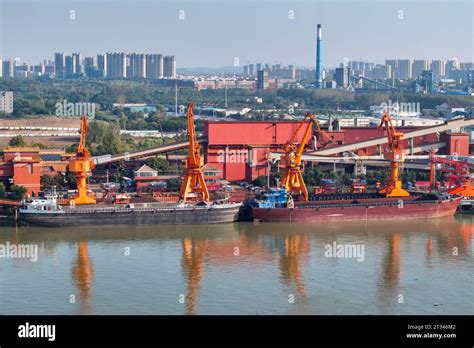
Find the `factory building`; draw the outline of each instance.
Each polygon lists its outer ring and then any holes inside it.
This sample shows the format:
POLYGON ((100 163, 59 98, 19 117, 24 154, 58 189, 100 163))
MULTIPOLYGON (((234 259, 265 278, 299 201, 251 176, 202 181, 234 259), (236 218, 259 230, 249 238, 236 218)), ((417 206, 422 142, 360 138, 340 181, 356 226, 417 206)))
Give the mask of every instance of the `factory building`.
MULTIPOLYGON (((208 140, 205 152, 207 164, 220 170, 222 174, 222 178, 229 181, 235 181, 242 180, 251 181, 262 175, 268 175, 268 153, 282 148, 298 127, 299 122, 289 121, 256 121, 252 122, 204 121, 204 135, 208 140)), ((463 133, 459 134, 444 133, 439 136, 435 133, 413 138, 412 143, 407 140, 403 141, 406 149, 440 141, 446 142, 447 146, 440 154, 456 154, 464 156, 469 154, 469 136, 463 133)), ((382 137, 383 133, 376 127, 347 127, 337 131, 327 131, 326 134, 332 139, 333 144, 340 145, 349 144, 382 137)), ((377 146, 362 148, 355 152, 360 155, 377 155, 379 150, 377 146)), ((405 133, 420 129, 419 127, 399 127, 399 131, 405 133)), ((297 136, 298 140, 302 138, 304 130, 302 128, 297 136)))
POLYGON ((16 185, 22 186, 26 188, 28 194, 37 193, 41 190, 40 184, 42 175, 56 176, 62 173, 66 173, 68 163, 70 158, 76 154, 67 154, 64 150, 46 149, 43 150, 37 147, 8 147, 3 149, 3 154, 0 158, 0 180, 5 186, 16 185))

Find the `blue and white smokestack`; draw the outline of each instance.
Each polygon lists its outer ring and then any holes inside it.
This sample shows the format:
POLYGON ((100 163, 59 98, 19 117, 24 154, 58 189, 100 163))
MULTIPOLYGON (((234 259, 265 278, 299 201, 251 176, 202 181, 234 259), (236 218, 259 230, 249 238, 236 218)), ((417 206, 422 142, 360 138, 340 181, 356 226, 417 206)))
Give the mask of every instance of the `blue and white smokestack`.
POLYGON ((317 24, 317 31, 316 52, 316 88, 322 88, 322 77, 321 56, 321 45, 322 33, 321 24, 317 24))

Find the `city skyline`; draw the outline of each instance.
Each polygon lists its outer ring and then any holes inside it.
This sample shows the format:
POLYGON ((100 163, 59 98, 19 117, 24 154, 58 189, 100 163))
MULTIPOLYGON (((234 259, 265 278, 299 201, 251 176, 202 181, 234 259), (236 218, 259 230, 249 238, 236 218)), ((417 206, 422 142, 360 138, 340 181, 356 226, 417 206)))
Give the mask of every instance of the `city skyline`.
MULTIPOLYGON (((457 62, 454 64, 463 69, 463 65, 470 65, 474 64, 474 56, 472 60, 459 60, 456 56, 449 59, 441 59, 437 57, 420 58, 416 57, 412 58, 400 57, 385 57, 379 62, 371 59, 359 60, 355 59, 351 60, 346 59, 334 65, 323 65, 323 69, 333 69, 353 63, 360 63, 371 64, 372 66, 389 65, 388 62, 403 61, 411 62, 411 64, 424 66, 426 69, 418 69, 423 70, 429 69, 432 62, 441 62, 445 64, 452 62, 457 62)), ((175 54, 169 54, 156 53, 145 51, 111 51, 95 53, 90 55, 85 55, 81 52, 72 50, 70 53, 63 51, 55 51, 49 56, 41 58, 37 61, 27 61, 16 58, 13 56, 0 56, 0 60, 7 61, 11 59, 16 67, 24 64, 33 65, 43 64, 47 62, 54 62, 55 54, 59 52, 65 55, 73 56, 77 54, 83 57, 82 61, 88 58, 100 59, 99 56, 103 56, 108 54, 117 53, 125 54, 127 59, 136 54, 148 56, 151 55, 157 55, 175 57, 175 54)), ((298 69, 315 69, 315 65, 305 65, 281 63, 281 60, 276 60, 268 61, 255 59, 247 61, 244 64, 234 65, 235 68, 242 69, 249 65, 261 65, 268 70, 268 66, 294 67, 298 69)), ((229 68, 233 65, 217 66, 202 67, 212 69, 225 68, 229 68)), ((202 68, 197 66, 193 67, 181 66, 176 69, 183 69, 202 68)))
POLYGON ((262 2, 248 1, 223 3, 219 1, 183 1, 175 3, 168 1, 153 3, 146 1, 122 1, 112 7, 109 1, 60 2, 52 0, 38 2, 27 0, 18 1, 2 0, 0 7, 1 25, 0 55, 3 59, 11 57, 36 64, 56 51, 79 52, 84 56, 90 56, 100 52, 152 52, 157 50, 171 52, 179 58, 179 68, 234 66, 236 57, 240 67, 249 63, 258 61, 312 68, 315 64, 316 24, 322 23, 323 67, 336 67, 344 60, 382 63, 389 57, 413 59, 428 59, 474 61, 473 45, 471 36, 473 29, 472 2, 462 0, 428 2, 424 0, 409 3, 404 1, 373 4, 362 2, 338 1, 334 3, 324 2, 292 1, 262 2), (115 25, 123 22, 122 33, 115 25), (450 25, 449 19, 456 19, 456 26, 450 25), (439 23, 449 24, 449 32, 439 23), (258 24, 248 27, 249 22, 258 24), (36 31, 29 30, 33 25, 36 31), (25 4, 29 10, 25 12, 25 4))

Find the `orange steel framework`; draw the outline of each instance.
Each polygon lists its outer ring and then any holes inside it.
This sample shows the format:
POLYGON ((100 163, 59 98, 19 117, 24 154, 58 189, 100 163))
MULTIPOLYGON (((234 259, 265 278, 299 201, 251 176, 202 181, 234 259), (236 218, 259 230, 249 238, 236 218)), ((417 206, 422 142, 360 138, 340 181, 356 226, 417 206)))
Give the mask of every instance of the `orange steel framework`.
POLYGON ((390 166, 391 170, 390 177, 389 177, 385 186, 379 190, 379 193, 386 195, 388 197, 405 197, 410 196, 408 192, 402 188, 402 182, 399 177, 404 160, 403 138, 404 134, 396 131, 388 112, 385 112, 382 117, 379 128, 387 132, 388 144, 388 155, 386 152, 384 157, 391 162, 390 166))
POLYGON ((281 181, 281 187, 285 188, 288 193, 295 191, 297 191, 304 196, 304 200, 308 201, 308 191, 302 176, 302 162, 301 158, 306 144, 311 134, 312 126, 315 122, 315 116, 308 112, 304 119, 293 134, 291 138, 286 144, 284 148, 284 153, 281 157, 281 162, 283 173, 281 181), (298 146, 296 142, 296 138, 299 131, 307 119, 309 119, 303 138, 298 146))
POLYGON ((321 145, 318 149, 324 149, 328 147, 333 144, 333 140, 331 138, 326 132, 322 130, 318 122, 315 119, 314 124, 316 129, 316 133, 318 136, 318 143, 322 144, 321 145))
POLYGON ((436 156, 434 150, 431 150, 430 155, 430 191, 435 183, 435 166, 437 162, 445 166, 443 169, 438 169, 438 171, 456 173, 451 175, 451 179, 456 179, 459 183, 455 184, 454 187, 449 188, 447 192, 450 194, 455 194, 470 198, 474 197, 474 188, 471 180, 471 171, 474 167, 472 163, 455 159, 451 159, 439 157, 436 156))
POLYGON ((94 164, 90 157, 90 154, 86 147, 87 125, 87 117, 83 115, 81 119, 80 136, 80 141, 76 153, 76 157, 69 162, 69 170, 75 174, 77 179, 77 186, 78 194, 71 200, 77 205, 92 204, 96 204, 96 199, 88 195, 87 177, 91 172, 94 167, 94 164))
POLYGON ((195 198, 196 194, 201 199, 208 202, 210 198, 208 190, 206 186, 202 170, 204 164, 204 160, 200 153, 200 144, 198 143, 194 123, 193 104, 189 102, 187 113, 187 134, 189 142, 189 154, 187 159, 185 162, 185 172, 180 191, 179 199, 184 202, 191 198, 195 198))

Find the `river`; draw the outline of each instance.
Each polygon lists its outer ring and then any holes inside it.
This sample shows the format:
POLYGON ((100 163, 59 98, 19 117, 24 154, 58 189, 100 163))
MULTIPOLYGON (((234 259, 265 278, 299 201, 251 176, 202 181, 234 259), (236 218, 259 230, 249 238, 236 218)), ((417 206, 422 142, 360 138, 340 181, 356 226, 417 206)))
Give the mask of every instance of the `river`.
POLYGON ((5 252, 0 259, 0 314, 293 314, 474 314, 474 298, 472 250, 474 216, 458 216, 451 218, 400 222, 300 223, 243 223, 189 226, 86 227, 68 228, 16 227, 0 227, 0 244, 5 252), (5 251, 19 246, 30 247, 30 254, 21 258, 5 251), (343 250, 340 254, 331 251, 343 250))

